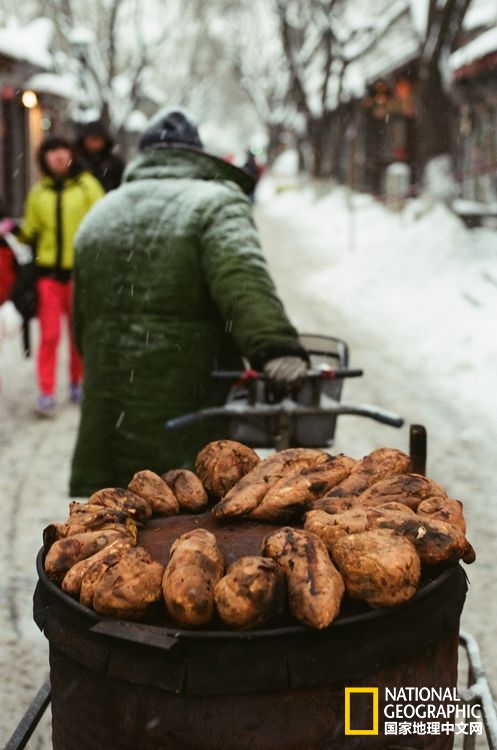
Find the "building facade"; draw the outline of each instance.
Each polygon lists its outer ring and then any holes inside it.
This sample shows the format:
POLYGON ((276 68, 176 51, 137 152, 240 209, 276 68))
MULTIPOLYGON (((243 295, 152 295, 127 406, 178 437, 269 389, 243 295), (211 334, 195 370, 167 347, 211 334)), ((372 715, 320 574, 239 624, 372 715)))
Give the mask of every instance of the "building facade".
POLYGON ((453 61, 453 76, 455 93, 458 105, 457 118, 458 147, 454 156, 456 172, 461 189, 461 197, 468 200, 489 203, 497 203, 497 29, 493 29, 472 42, 455 54, 453 61))
POLYGON ((66 128, 68 123, 67 100, 64 96, 30 85, 30 81, 35 81, 37 76, 46 72, 42 67, 30 61, 3 51, 0 46, 0 195, 9 215, 16 217, 21 215, 26 194, 29 188, 39 177, 36 161, 36 153, 41 142, 46 135, 66 128))

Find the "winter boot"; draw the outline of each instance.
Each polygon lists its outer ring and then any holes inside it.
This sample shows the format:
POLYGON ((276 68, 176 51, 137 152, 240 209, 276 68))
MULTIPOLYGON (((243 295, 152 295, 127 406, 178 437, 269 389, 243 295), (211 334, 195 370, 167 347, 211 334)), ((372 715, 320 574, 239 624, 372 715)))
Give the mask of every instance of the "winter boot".
POLYGON ((81 403, 82 397, 82 385, 79 383, 71 383, 69 393, 69 399, 71 403, 78 405, 81 403))
POLYGON ((53 418, 56 412, 55 407, 55 401, 52 396, 44 395, 40 395, 37 402, 35 409, 35 413, 38 417, 45 418, 53 418))

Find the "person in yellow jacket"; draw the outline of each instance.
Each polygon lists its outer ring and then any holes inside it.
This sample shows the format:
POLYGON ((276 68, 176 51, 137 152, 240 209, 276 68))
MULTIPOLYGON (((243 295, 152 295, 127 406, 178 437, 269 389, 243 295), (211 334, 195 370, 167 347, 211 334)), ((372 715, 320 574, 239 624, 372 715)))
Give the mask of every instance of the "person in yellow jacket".
POLYGON ((26 199, 24 215, 20 230, 20 239, 32 246, 37 278, 36 283, 38 299, 37 315, 39 323, 40 337, 36 363, 39 394, 35 410, 37 416, 50 417, 55 414, 55 401, 57 364, 57 355, 62 332, 62 323, 66 322, 69 338, 69 397, 72 402, 79 403, 82 392, 83 364, 73 341, 71 316, 73 287, 72 276, 74 260, 74 237, 81 221, 92 205, 105 194, 100 182, 77 163, 71 142, 60 136, 50 136, 41 145, 37 156, 42 177, 30 190, 26 199))

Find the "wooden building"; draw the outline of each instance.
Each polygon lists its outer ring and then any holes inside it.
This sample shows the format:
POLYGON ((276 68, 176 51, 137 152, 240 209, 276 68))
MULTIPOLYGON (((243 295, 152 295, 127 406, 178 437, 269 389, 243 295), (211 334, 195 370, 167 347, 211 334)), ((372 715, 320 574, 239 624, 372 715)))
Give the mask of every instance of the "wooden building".
POLYGON ((410 188, 418 180, 417 165, 414 94, 416 84, 416 67, 412 64, 388 74, 369 84, 366 92, 359 103, 360 112, 359 116, 362 121, 365 158, 363 176, 364 186, 368 191, 381 196, 387 191, 386 178, 389 166, 400 163, 406 165, 410 188))
MULTIPOLYGON (((362 94, 346 105, 348 126, 352 136, 343 152, 338 176, 355 189, 369 192, 381 198, 389 197, 388 177, 393 171, 402 166, 406 197, 420 191, 421 175, 419 171, 419 146, 417 142, 416 107, 418 71, 419 39, 415 33, 410 13, 407 8, 382 42, 361 61, 364 72, 365 86, 362 94)), ((454 106, 451 111, 451 133, 455 136, 451 156, 459 197, 488 203, 497 201, 497 10, 481 13, 469 18, 461 34, 460 47, 451 55, 449 69, 454 106)))
POLYGON ((458 102, 457 121, 458 147, 454 156, 456 172, 461 187, 460 194, 462 198, 485 203, 497 203, 497 27, 485 32, 454 53, 451 60, 455 93, 458 102))
POLYGON ((348 149, 347 181, 353 188, 372 193, 380 198, 388 191, 387 180, 390 166, 402 165, 410 190, 418 180, 415 117, 415 99, 417 80, 417 59, 419 52, 419 39, 412 22, 410 7, 406 2, 403 10, 384 36, 358 61, 350 67, 358 69, 357 78, 363 82, 360 93, 355 94, 347 106, 349 111, 348 117, 353 137, 348 149))
MULTIPOLYGON (((36 62, 37 57, 34 53, 28 55, 22 52, 26 45, 21 43, 16 44, 16 31, 11 29, 0 29, 0 193, 8 214, 17 217, 21 215, 26 194, 29 188, 39 177, 36 161, 36 152, 43 138, 52 132, 59 132, 68 122, 66 95, 57 90, 57 86, 48 86, 45 77, 49 70, 43 63, 44 57, 38 54, 41 62, 36 62)), ((50 59, 46 54, 46 63, 50 59)))

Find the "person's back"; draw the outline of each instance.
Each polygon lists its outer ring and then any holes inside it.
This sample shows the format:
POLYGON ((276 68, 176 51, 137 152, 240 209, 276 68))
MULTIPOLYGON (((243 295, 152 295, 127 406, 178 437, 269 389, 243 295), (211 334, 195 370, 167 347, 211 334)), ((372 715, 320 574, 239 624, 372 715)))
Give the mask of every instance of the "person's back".
POLYGON ((305 359, 294 328, 289 323, 266 269, 246 196, 252 187, 252 179, 241 170, 201 151, 197 145, 168 143, 164 149, 155 142, 128 167, 123 185, 95 207, 81 226, 77 244, 75 318, 76 335, 85 363, 86 380, 81 423, 73 464, 70 493, 81 496, 106 485, 127 483, 137 469, 149 468, 161 474, 168 469, 190 466, 196 453, 204 443, 225 432, 209 422, 172 435, 163 431, 166 419, 225 401, 227 386, 211 379, 211 371, 220 367, 241 368, 241 351, 258 367, 274 355, 294 353, 305 359))

